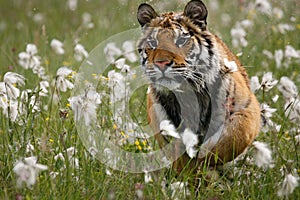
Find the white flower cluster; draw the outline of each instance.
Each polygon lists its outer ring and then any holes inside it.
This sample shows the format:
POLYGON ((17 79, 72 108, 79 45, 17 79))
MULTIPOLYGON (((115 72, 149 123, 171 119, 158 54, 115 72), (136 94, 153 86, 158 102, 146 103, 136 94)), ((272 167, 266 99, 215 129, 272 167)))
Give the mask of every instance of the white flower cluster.
POLYGON ((66 89, 72 89, 74 88, 74 84, 67 78, 71 78, 72 76, 73 70, 72 70, 67 67, 63 66, 64 67, 61 67, 57 70, 55 83, 56 89, 60 91, 65 92, 68 90, 66 89))
MULTIPOLYGON (((4 76, 4 81, 0 83, 0 108, 2 108, 3 112, 6 117, 9 117, 12 122, 16 121, 19 114, 20 113, 19 104, 20 103, 18 99, 21 95, 20 89, 16 86, 24 86, 25 84, 25 79, 23 76, 13 72, 7 72, 4 76)), ((23 97, 23 92, 22 95, 23 97)))
POLYGON ((28 187, 29 187, 33 186, 36 182, 37 177, 39 173, 40 172, 48 169, 48 167, 44 165, 40 164, 37 163, 37 158, 33 156, 32 157, 24 158, 24 161, 20 160, 16 162, 14 167, 13 170, 16 174, 18 176, 17 181, 17 186, 20 187, 21 187, 23 182, 25 182, 27 186, 28 187))
MULTIPOLYGON (((294 82, 289 79, 289 78, 285 76, 281 77, 280 81, 273 78, 272 72, 268 72, 263 75, 261 83, 257 75, 252 77, 251 76, 250 85, 252 92, 257 92, 258 90, 262 90, 266 92, 270 91, 276 85, 278 85, 278 90, 282 93, 284 98, 286 102, 284 108, 286 117, 287 117, 293 122, 300 122, 300 101, 298 97, 298 90, 294 82)), ((268 126, 263 126, 262 131, 265 132, 269 131, 269 128, 272 127, 279 131, 281 127, 272 121, 271 118, 277 109, 272 108, 267 104, 263 102, 261 105, 261 112, 263 119, 264 125, 268 126)), ((280 96, 276 95, 272 98, 273 102, 277 102, 279 97, 280 96)))
POLYGON ((273 76, 272 72, 266 72, 268 73, 264 73, 263 77, 261 82, 259 82, 259 80, 258 76, 255 76, 251 77, 250 84, 251 89, 254 93, 255 92, 260 89, 266 92, 267 92, 273 88, 278 82, 278 80, 274 79, 273 80, 273 76))
POLYGON ((88 87, 84 93, 80 95, 71 97, 68 100, 74 113, 74 117, 77 122, 82 120, 82 118, 83 118, 86 125, 88 125, 92 122, 94 122, 97 118, 97 113, 96 113, 98 105, 101 104, 101 95, 95 91, 96 90, 92 87, 88 87))
MULTIPOLYGON (((243 9, 248 9, 248 12, 251 17, 251 19, 242 20, 242 21, 236 23, 234 27, 231 29, 232 45, 236 48, 241 48, 246 47, 248 46, 248 42, 246 38, 247 36, 247 31, 251 29, 253 26, 255 20, 259 20, 259 14, 268 15, 266 16, 274 17, 279 20, 283 18, 284 14, 284 13, 281 8, 277 7, 273 7, 269 0, 256 0, 255 2, 251 2, 247 3, 248 5, 243 9)), ((295 30, 295 27, 289 24, 285 23, 276 23, 278 24, 272 26, 272 29, 276 32, 280 32, 278 33, 284 34, 288 31, 292 31, 295 30)), ((230 21, 230 17, 225 14, 224 13, 222 19, 224 23, 224 24, 228 24, 228 21, 230 21)), ((277 20, 274 21, 277 22, 277 20)))
MULTIPOLYGON (((68 170, 72 169, 77 170, 80 168, 79 161, 79 160, 76 156, 77 151, 75 147, 69 147, 62 153, 58 153, 58 154, 54 156, 54 160, 56 163, 56 165, 59 170, 60 171, 51 171, 50 174, 49 174, 52 179, 54 179, 58 176, 65 170, 67 169, 68 170), (68 162, 68 166, 67 164, 68 162), (65 155, 67 156, 64 156, 65 155)), ((73 172, 72 175, 77 181, 78 179, 78 178, 73 172)))
POLYGON ((292 194, 295 189, 299 186, 299 179, 298 175, 295 175, 291 173, 285 175, 281 188, 279 189, 277 194, 278 194, 279 197, 283 197, 283 196, 287 197, 288 195, 292 194))
POLYGON ((255 164, 259 167, 267 168, 271 168, 273 167, 272 152, 265 143, 256 141, 252 143, 255 149, 254 160, 255 164))
MULTIPOLYGON (((81 44, 76 41, 75 42, 74 53, 74 57, 76 61, 80 62, 84 59, 88 57, 89 54, 88 53, 82 44, 81 44)), ((56 39, 53 39, 50 44, 50 45, 52 49, 57 55, 61 55, 65 54, 65 51, 63 47, 63 43, 60 41, 56 39)))
POLYGON ((267 58, 271 60, 275 60, 276 66, 278 68, 284 67, 288 68, 293 62, 293 61, 300 62, 300 50, 296 50, 293 46, 289 45, 287 45, 284 50, 280 49, 276 50, 275 51, 273 56, 273 53, 267 50, 263 50, 263 54, 267 56, 267 58))
MULTIPOLYGON (((3 77, 3 82, 0 82, 0 108, 2 108, 3 112, 6 117, 9 117, 12 122, 16 122, 20 125, 24 123, 26 119, 19 118, 24 115, 29 111, 33 113, 40 111, 40 98, 47 96, 49 92, 48 89, 50 85, 48 81, 49 77, 45 73, 45 69, 41 66, 40 57, 36 54, 38 53, 37 48, 34 44, 28 44, 25 52, 19 53, 19 63, 22 67, 26 69, 30 69, 41 78, 40 83, 39 81, 38 86, 33 89, 26 89, 20 90, 20 87, 25 87, 25 78, 21 75, 14 72, 7 72, 3 77)), ((57 91, 65 92, 69 89, 73 89, 75 87, 71 81, 74 77, 74 72, 67 67, 62 67, 57 70, 57 74, 54 83, 57 91)), ((53 46, 62 48, 59 42, 54 40, 51 45, 53 46)), ((57 51, 62 53, 62 50, 57 49, 57 51)))
POLYGON ((286 117, 288 117, 290 121, 295 123, 298 124, 299 124, 300 120, 300 102, 298 89, 293 81, 292 81, 287 77, 283 76, 282 78, 281 76, 280 82, 278 88, 281 93, 282 93, 284 98, 286 102, 284 108, 286 117))
POLYGON ((244 47, 248 46, 248 41, 246 39, 247 31, 245 31, 253 26, 253 22, 249 20, 244 20, 240 22, 237 22, 235 26, 231 30, 232 41, 232 45, 237 48, 240 47, 244 47))
POLYGON ((195 158, 198 151, 198 150, 196 146, 199 143, 197 134, 193 133, 189 128, 185 129, 183 133, 179 134, 173 124, 168 120, 162 120, 160 124, 160 130, 162 135, 174 137, 174 138, 181 139, 186 148, 186 152, 190 158, 195 158))
POLYGON ((135 52, 134 53, 135 49, 136 49, 133 41, 125 41, 122 46, 122 50, 119 48, 118 48, 116 44, 112 42, 107 44, 105 48, 104 47, 104 52, 106 56, 107 61, 110 63, 114 63, 116 58, 117 58, 122 55, 130 62, 135 62, 139 59, 138 58, 135 52))
POLYGON ((34 72, 32 73, 39 75, 37 76, 44 80, 48 80, 49 78, 46 74, 45 69, 41 64, 41 57, 37 55, 38 51, 36 45, 32 44, 28 44, 26 47, 26 51, 18 54, 19 60, 19 65, 21 66, 25 69, 30 69, 34 72))
MULTIPOLYGON (((79 162, 78 158, 75 157, 76 151, 75 147, 68 147, 70 148, 66 149, 66 153, 67 157, 70 167, 77 169, 79 169, 79 162)), ((58 154, 54 156, 54 160, 57 162, 62 162, 62 166, 61 166, 60 170, 62 170, 66 168, 66 160, 63 153, 58 153, 58 154)))

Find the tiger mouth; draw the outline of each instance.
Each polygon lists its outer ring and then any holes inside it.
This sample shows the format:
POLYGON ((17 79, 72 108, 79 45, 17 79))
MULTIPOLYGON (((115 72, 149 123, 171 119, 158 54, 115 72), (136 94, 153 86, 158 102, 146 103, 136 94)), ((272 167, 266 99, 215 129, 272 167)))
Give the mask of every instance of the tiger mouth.
POLYGON ((180 88, 181 84, 182 83, 178 80, 177 79, 164 76, 157 78, 152 78, 152 84, 155 88, 160 89, 164 88, 164 90, 166 89, 171 90, 175 90, 179 88, 180 88))

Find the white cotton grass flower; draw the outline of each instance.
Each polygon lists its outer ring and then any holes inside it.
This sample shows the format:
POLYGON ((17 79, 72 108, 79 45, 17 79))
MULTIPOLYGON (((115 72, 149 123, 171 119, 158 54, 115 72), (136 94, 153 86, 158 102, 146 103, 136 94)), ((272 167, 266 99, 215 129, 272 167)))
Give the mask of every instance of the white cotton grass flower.
POLYGON ((285 48, 285 52, 284 54, 286 58, 300 58, 300 56, 299 52, 297 52, 295 48, 290 45, 287 45, 285 48))
POLYGON ((76 44, 74 48, 74 57, 76 61, 80 62, 84 59, 88 57, 89 54, 88 53, 85 49, 83 45, 79 44, 76 44))
POLYGON ((279 82, 278 89, 283 95, 286 100, 288 100, 288 99, 296 97, 298 94, 298 89, 295 83, 289 78, 285 76, 281 77, 279 82))
POLYGON ((275 112, 278 110, 274 108, 271 108, 268 104, 264 103, 262 103, 261 106, 261 113, 264 117, 268 119, 272 117, 274 112, 275 112))
POLYGON ((9 104, 9 110, 6 111, 6 116, 10 116, 9 117, 12 122, 16 122, 18 118, 18 116, 23 114, 25 114, 21 112, 19 108, 19 102, 16 100, 10 100, 8 106, 9 104))
POLYGON ((51 171, 49 174, 49 175, 51 179, 55 179, 59 174, 59 172, 57 172, 51 171))
POLYGON ((72 75, 73 71, 67 67, 63 66, 58 69, 56 75, 55 85, 57 89, 63 92, 66 92, 68 88, 69 89, 73 89, 74 88, 74 84, 70 81, 67 79, 72 75))
POLYGON ((150 173, 147 171, 145 171, 144 174, 144 182, 147 184, 153 182, 153 180, 150 173))
POLYGON ((259 82, 259 78, 256 76, 251 77, 250 82, 250 87, 253 92, 254 92, 260 89, 265 91, 266 92, 267 92, 273 88, 278 82, 278 80, 274 79, 273 78, 272 72, 266 72, 268 73, 264 73, 261 83, 259 82))
POLYGON ((39 84, 39 89, 38 87, 39 91, 39 96, 47 96, 48 95, 48 91, 49 85, 50 85, 48 81, 41 81, 39 84))
POLYGON ((218 11, 220 6, 218 0, 210 0, 209 3, 209 7, 210 9, 216 11, 217 9, 218 11))
POLYGON ((21 99, 19 106, 19 112, 23 114, 24 112, 25 114, 28 109, 28 105, 30 108, 32 113, 39 112, 40 110, 40 103, 37 98, 33 91, 29 89, 25 90, 24 89, 21 93, 20 99, 21 99))
POLYGON ((20 90, 17 88, 12 84, 5 84, 6 93, 8 98, 11 99, 12 99, 16 100, 20 95, 20 90))
POLYGON ((244 20, 243 20, 239 22, 240 26, 242 26, 244 28, 252 28, 254 24, 253 21, 249 20, 250 19, 246 19, 244 20))
POLYGON ((65 51, 63 48, 63 43, 57 39, 52 39, 52 40, 50 44, 50 45, 54 52, 58 55, 62 55, 66 52, 65 51))
POLYGON ((85 97, 81 95, 78 96, 70 97, 68 100, 74 113, 74 117, 77 122, 81 121, 83 116, 84 121, 86 125, 89 125, 91 122, 96 120, 96 109, 97 107, 95 103, 90 101, 85 97))
POLYGON ((27 186, 28 187, 29 187, 33 186, 36 182, 37 177, 40 171, 43 171, 48 169, 47 165, 37 164, 37 158, 34 156, 31 157, 25 158, 24 161, 17 161, 15 165, 14 166, 13 170, 17 175, 18 176, 17 181, 17 186, 20 187, 21 187, 23 182, 25 182, 27 186))
MULTIPOLYGON (((79 169, 79 162, 78 158, 75 157, 76 151, 75 147, 68 147, 70 148, 66 149, 66 153, 69 164, 69 166, 75 169, 79 169)), ((58 154, 54 156, 54 160, 57 161, 61 161, 63 164, 61 169, 60 170, 64 169, 65 168, 66 168, 65 160, 66 162, 66 160, 63 154, 64 153, 58 153, 58 154)))
POLYGON ((250 87, 253 93, 254 92, 255 92, 260 89, 261 86, 259 80, 258 76, 252 76, 250 80, 250 87))
POLYGON ((227 69, 228 72, 234 72, 238 71, 238 67, 235 61, 230 61, 226 58, 224 58, 224 64, 227 69))
POLYGON ((112 173, 108 167, 107 167, 105 171, 106 175, 111 176, 112 176, 112 173))
POLYGON ((45 16, 41 13, 37 13, 35 14, 34 14, 32 18, 35 23, 40 24, 44 22, 45 18, 45 16))
POLYGON ((94 158, 96 157, 99 152, 97 148, 93 147, 90 147, 88 150, 89 154, 94 158))
POLYGON ((263 123, 262 130, 264 133, 268 132, 270 127, 273 128, 277 129, 279 126, 275 123, 273 122, 271 118, 273 115, 277 110, 278 109, 272 108, 268 105, 266 103, 262 103, 260 106, 261 110, 262 122, 263 123))
POLYGON ((261 52, 265 55, 266 55, 268 59, 273 59, 274 57, 272 53, 272 52, 269 51, 265 49, 261 52))
POLYGON ((76 151, 75 147, 70 147, 66 150, 67 152, 67 154, 69 162, 71 167, 75 169, 79 169, 79 162, 78 158, 75 157, 76 151))
POLYGON ((82 25, 86 28, 90 29, 94 28, 94 23, 92 21, 92 15, 90 13, 86 12, 82 14, 82 25))
POLYGON ((181 182, 177 181, 179 182, 175 182, 170 185, 170 186, 172 193, 171 195, 171 199, 181 199, 186 198, 191 195, 191 193, 188 188, 188 183, 186 182, 181 182))
POLYGON ((74 113, 74 117, 76 122, 82 121, 83 118, 85 124, 88 125, 96 120, 97 116, 97 115, 96 111, 99 104, 101 104, 101 95, 98 93, 93 89, 90 89, 83 94, 77 96, 71 97, 68 100, 70 104, 70 106, 74 113))
POLYGON ((300 121, 300 100, 297 98, 290 98, 286 103, 284 107, 285 109, 285 116, 288 117, 291 122, 295 123, 299 123, 300 121))
POLYGON ((291 194, 293 193, 293 192, 299 184, 299 177, 297 176, 292 175, 294 174, 287 174, 284 179, 281 187, 278 191, 277 194, 279 197, 286 196, 286 197, 291 194))
POLYGON ((272 6, 269 2, 268 0, 256 0, 255 3, 255 8, 259 11, 265 14, 266 14, 270 15, 272 11, 272 6))
POLYGON ((69 75, 74 71, 65 66, 62 67, 60 67, 57 71, 57 76, 64 76, 65 77, 69 75))
POLYGON ((271 168, 273 167, 272 152, 269 148, 267 144, 262 142, 256 141, 251 144, 254 146, 255 150, 254 156, 254 160, 255 164, 259 167, 267 168, 271 168))
POLYGON ((225 26, 229 26, 232 20, 232 18, 230 14, 226 13, 222 13, 221 16, 221 23, 225 26))
POLYGON ((61 160, 61 161, 65 161, 65 159, 62 153, 58 153, 58 154, 54 156, 54 160, 56 161, 61 160))
POLYGON ((25 77, 19 74, 12 72, 8 72, 4 75, 3 79, 5 83, 10 84, 16 84, 25 85, 25 77))
POLYGON ((295 30, 295 26, 293 25, 288 24, 284 23, 279 23, 276 28, 277 28, 277 29, 281 34, 285 34, 289 31, 293 31, 295 30))
POLYGON ((33 73, 38 75, 38 77, 39 77, 43 80, 49 80, 49 76, 47 75, 46 74, 45 68, 39 65, 36 65, 33 69, 32 67, 32 71, 33 73))
POLYGON ((121 99, 125 98, 128 91, 127 89, 126 91, 126 85, 124 76, 120 73, 115 71, 116 70, 110 70, 108 73, 108 85, 111 90, 110 95, 110 100, 113 104, 114 103, 121 100, 121 99))
POLYGON ((272 96, 272 101, 275 103, 278 101, 279 97, 280 96, 276 94, 273 98, 272 96))
POLYGON ((106 45, 104 49, 104 53, 108 62, 111 63, 112 63, 115 61, 115 57, 116 58, 123 54, 122 53, 121 49, 118 48, 115 43, 111 42, 106 45))
POLYGON ((125 58, 122 58, 118 59, 116 62, 115 60, 115 64, 116 68, 121 69, 121 72, 129 72, 130 70, 130 66, 125 63, 126 59, 125 61, 125 58))
POLYGON ((199 141, 198 142, 198 138, 197 134, 193 133, 189 128, 186 128, 184 132, 182 133, 181 138, 182 136, 182 141, 186 148, 186 153, 190 156, 188 157, 192 158, 196 157, 198 150, 195 148, 199 141))
POLYGON ((273 15, 277 17, 278 19, 282 19, 284 15, 284 14, 283 10, 277 7, 273 8, 272 11, 273 15))
POLYGON ((180 135, 179 134, 176 130, 175 126, 168 120, 163 120, 162 122, 161 120, 160 127, 160 131, 162 135, 169 136, 180 139, 180 135))
POLYGON ((6 89, 5 84, 4 82, 0 82, 0 109, 1 107, 4 111, 5 114, 7 110, 8 108, 8 99, 6 89))
POLYGON ((267 92, 268 91, 274 87, 278 82, 278 80, 274 79, 273 78, 272 72, 266 72, 268 73, 264 73, 263 78, 262 76, 261 89, 262 89, 267 92))
POLYGON ((36 55, 38 51, 36 45, 32 44, 27 44, 25 53, 24 51, 18 54, 19 59, 18 61, 19 65, 25 69, 32 69, 33 73, 38 75, 41 79, 46 80, 50 78, 46 75, 46 73, 44 67, 41 66, 41 60, 40 56, 36 55))
POLYGON ((20 95, 20 90, 14 85, 19 85, 24 86, 25 84, 25 77, 19 74, 12 72, 8 72, 4 75, 3 79, 5 84, 5 91, 8 98, 17 99, 20 95))
POLYGON ((124 56, 128 61, 132 63, 138 61, 138 57, 135 52, 135 50, 136 50, 134 41, 125 41, 122 46, 122 48, 124 52, 124 56))
MULTIPOLYGON (((4 116, 9 117, 12 122, 14 122, 16 121, 19 114, 20 113, 19 110, 18 106, 19 104, 17 99, 12 99, 12 97, 8 97, 8 95, 13 95, 11 94, 7 94, 7 84, 3 83, 5 82, 0 82, 0 108, 2 108, 2 113, 3 111, 4 116)), ((15 93, 17 92, 14 92, 15 97, 20 95, 15 93)), ((19 92, 18 88, 17 91, 19 92)))
POLYGON ((35 149, 33 145, 32 144, 31 145, 29 141, 26 146, 26 153, 32 153, 35 149))
POLYGON ((245 37, 246 37, 247 33, 246 35, 246 30, 242 27, 240 25, 236 25, 235 27, 231 29, 232 45, 237 48, 238 47, 244 47, 248 46, 248 42, 245 37))
POLYGON ((74 11, 77 9, 78 4, 78 0, 67 0, 67 6, 69 10, 74 11))

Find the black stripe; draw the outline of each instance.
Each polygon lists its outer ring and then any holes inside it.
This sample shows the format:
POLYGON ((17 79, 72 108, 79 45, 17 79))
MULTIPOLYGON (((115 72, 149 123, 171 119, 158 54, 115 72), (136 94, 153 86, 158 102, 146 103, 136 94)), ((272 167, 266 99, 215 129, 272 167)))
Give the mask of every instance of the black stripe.
POLYGON ((235 97, 236 95, 236 83, 234 81, 233 88, 234 86, 233 93, 235 97))
POLYGON ((205 40, 208 45, 209 46, 207 46, 210 57, 212 57, 214 54, 213 50, 212 50, 214 46, 212 41, 210 40, 209 35, 205 34, 201 34, 201 37, 205 39, 205 40))
POLYGON ((250 105, 252 101, 251 98, 251 97, 250 95, 246 103, 244 108, 248 108, 250 105))

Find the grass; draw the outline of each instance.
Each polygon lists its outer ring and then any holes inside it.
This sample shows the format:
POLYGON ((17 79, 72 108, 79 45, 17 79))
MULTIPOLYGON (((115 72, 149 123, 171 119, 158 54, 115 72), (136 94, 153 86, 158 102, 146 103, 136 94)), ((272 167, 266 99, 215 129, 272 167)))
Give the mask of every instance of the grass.
MULTIPOLYGON (((132 199, 136 198, 136 187, 141 183, 145 199, 166 199, 160 184, 165 175, 158 175, 158 179, 149 183, 144 183, 144 174, 134 174, 111 170, 112 174, 106 173, 107 167, 88 153, 79 136, 75 124, 72 111, 68 105, 68 99, 72 94, 71 90, 60 94, 60 98, 57 103, 53 103, 54 86, 50 86, 48 97, 38 97, 42 108, 47 107, 39 112, 33 112, 28 104, 27 113, 22 116, 24 124, 20 125, 9 120, 0 108, 0 199, 12 199, 21 197, 25 199, 132 199), (29 156, 38 156, 38 163, 48 166, 48 170, 40 173, 35 184, 31 187, 16 187, 17 177, 13 170, 16 161, 29 156), (60 152, 67 158, 67 149, 73 146, 76 150, 74 157, 79 160, 79 168, 72 167, 74 160, 59 161, 53 158, 60 152), (35 149, 27 152, 26 147, 29 142, 35 149), (51 171, 60 173, 53 179, 50 175, 51 171)), ((76 61, 73 56, 74 40, 79 40, 87 50, 91 50, 102 41, 111 36, 126 30, 138 27, 136 16, 136 9, 141 1, 124 0, 116 1, 91 0, 87 1, 79 1, 77 9, 73 11, 67 9, 66 3, 58 0, 47 1, 33 0, 26 1, 18 0, 8 1, 0 0, 0 33, 1 48, 0 61, 0 82, 6 72, 11 71, 24 75, 26 82, 25 86, 20 86, 21 90, 35 88, 41 80, 29 70, 23 69, 18 63, 18 54, 25 50, 26 44, 33 43, 38 47, 38 54, 50 80, 54 80, 58 68, 65 65, 76 71, 80 68, 81 62, 76 61), (65 54, 58 56, 51 50, 50 42, 55 37, 64 43, 65 54), (89 29, 82 26, 82 15, 86 12, 90 13, 95 28, 89 29), (36 22, 32 19, 38 12, 44 16, 42 22, 36 22)), ((289 77, 300 88, 299 59, 284 60, 288 67, 276 68, 274 59, 269 59, 261 52, 265 49, 274 52, 279 49, 285 49, 286 45, 291 45, 296 49, 300 49, 299 31, 300 27, 299 11, 296 0, 278 1, 270 1, 273 6, 283 10, 284 16, 280 20, 273 15, 269 16, 255 12, 251 12, 245 7, 236 6, 236 1, 227 2, 218 0, 219 9, 215 10, 209 5, 209 27, 211 31, 219 34, 235 53, 244 52, 240 59, 246 67, 250 77, 256 75, 260 77, 266 72, 273 71, 273 77, 278 80, 283 76, 289 77), (231 45, 230 29, 238 22, 245 19, 251 19, 255 25, 247 30, 248 47, 236 48, 231 45), (279 23, 290 23, 295 29, 284 34, 275 30, 279 23), (222 22, 225 12, 231 19, 227 24, 222 22)), ((249 150, 244 159, 238 162, 235 167, 222 171, 214 181, 204 180, 209 172, 204 169, 198 199, 205 199, 216 197, 223 199, 281 199, 276 195, 284 179, 284 173, 300 173, 300 148, 294 137, 299 133, 299 123, 293 123, 284 114, 284 99, 276 86, 266 94, 259 90, 256 94, 261 103, 266 103, 277 110, 271 119, 282 127, 276 131, 272 126, 266 133, 261 132, 256 140, 264 142, 268 144, 273 153, 274 168, 263 169, 256 166, 251 162, 254 152, 253 147, 249 150), (277 93, 280 99, 275 103, 271 99, 277 93)), ((150 2, 161 10, 178 10, 183 9, 184 3, 162 3, 158 1, 150 2)), ((139 93, 132 96, 131 103, 134 114, 145 104, 139 93)), ((166 182, 170 185, 177 181, 171 169, 166 169, 167 178, 166 182)), ((294 199, 300 199, 300 190, 298 186, 287 198, 294 199)), ((139 151, 134 143, 126 148, 132 151, 139 151)), ((109 120, 107 130, 114 131, 113 122, 109 120)), ((167 196, 172 196, 172 191, 169 186, 166 191, 167 196)), ((189 179, 189 174, 183 174, 183 181, 189 179)), ((194 199, 196 195, 192 191, 189 199, 194 199)), ((103 111, 102 115, 110 115, 103 111)), ((104 102, 101 107, 107 107, 104 102)), ((176 196, 181 199, 179 192, 176 196)))

